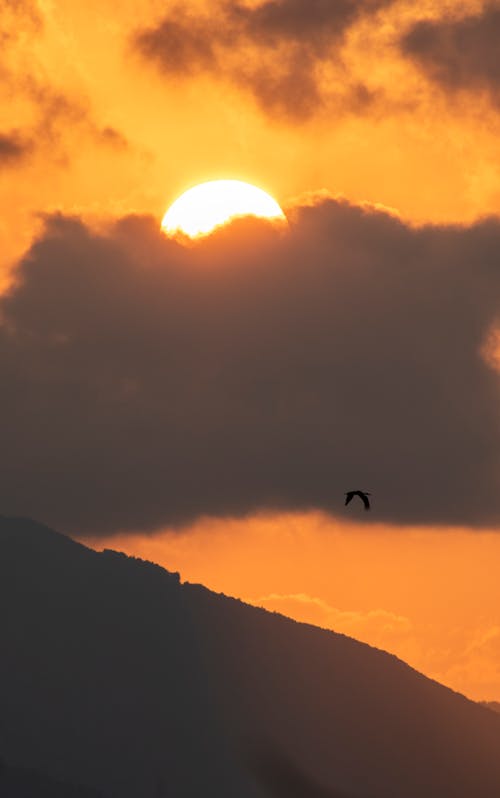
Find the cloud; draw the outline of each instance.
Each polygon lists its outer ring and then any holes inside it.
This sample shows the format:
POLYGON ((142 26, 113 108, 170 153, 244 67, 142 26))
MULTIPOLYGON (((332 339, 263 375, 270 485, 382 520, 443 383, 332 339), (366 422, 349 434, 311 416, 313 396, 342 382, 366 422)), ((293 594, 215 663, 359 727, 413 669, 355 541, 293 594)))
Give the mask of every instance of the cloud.
POLYGON ((453 649, 453 657, 447 649, 447 655, 439 668, 433 668, 432 676, 443 683, 453 685, 459 690, 468 695, 470 689, 470 685, 474 685, 475 692, 486 699, 494 699, 498 694, 498 684, 500 676, 500 627, 496 624, 491 626, 484 626, 468 631, 460 648, 453 649))
POLYGON ((27 32, 32 33, 40 33, 43 28, 43 16, 36 0, 8 0, 0 3, 0 21, 1 25, 0 40, 4 48, 2 55, 5 56, 5 47, 11 45, 17 39, 27 32))
POLYGON ((45 231, 18 265, 15 283, 0 304, 0 366, 3 376, 1 427, 0 505, 5 513, 30 515, 77 534, 96 534, 188 523, 202 516, 241 516, 255 511, 320 509, 344 517, 343 491, 357 487, 373 491, 373 513, 349 505, 349 517, 366 522, 492 526, 500 522, 499 467, 499 373, 482 353, 500 311, 499 219, 488 219, 469 227, 411 227, 383 211, 327 199, 290 211, 291 225, 286 233, 255 219, 237 222, 187 249, 163 237, 154 218, 126 218, 99 235, 76 218, 48 217, 45 231))
POLYGON ((341 610, 331 605, 323 599, 302 593, 284 594, 274 593, 248 600, 252 604, 264 607, 269 610, 281 613, 302 622, 309 623, 344 634, 377 647, 394 649, 394 644, 405 638, 413 631, 410 619, 383 609, 373 609, 365 611, 341 610))
POLYGON ((340 0, 334 4, 326 0, 312 0, 306 4, 300 0, 268 0, 256 7, 234 2, 222 3, 205 16, 176 9, 153 26, 139 30, 133 38, 134 47, 142 57, 156 64, 165 75, 173 79, 185 78, 202 73, 210 73, 249 91, 264 111, 273 116, 289 117, 297 121, 309 118, 327 102, 343 109, 355 108, 357 112, 372 104, 377 96, 358 80, 350 80, 342 68, 341 48, 347 33, 356 22, 389 4, 389 0, 340 0), (340 68, 340 72, 333 80, 325 81, 322 74, 328 65, 340 68))
POLYGON ((33 150, 33 143, 25 138, 16 131, 10 131, 5 133, 0 133, 0 166, 9 166, 25 159, 28 154, 33 150))
POLYGON ((40 155, 46 161, 66 166, 70 157, 86 143, 101 146, 104 150, 119 152, 127 149, 128 144, 121 132, 97 119, 91 101, 84 91, 69 87, 68 78, 74 68, 74 62, 67 62, 67 74, 63 85, 60 74, 51 73, 41 59, 36 45, 48 34, 44 12, 34 0, 17 0, 0 4, 0 40, 2 47, 0 58, 0 99, 10 111, 10 115, 23 121, 13 130, 0 132, 0 165, 5 166, 24 166, 26 160, 40 155))
POLYGON ((46 84, 42 85, 30 79, 22 85, 19 94, 24 94, 33 118, 23 129, 0 133, 0 166, 6 167, 23 166, 29 160, 41 155, 47 161, 66 166, 73 156, 75 148, 75 139, 78 135, 80 143, 87 141, 110 152, 119 154, 129 148, 127 140, 122 133, 111 126, 102 126, 98 124, 91 109, 85 99, 73 97, 46 84))
POLYGON ((500 105, 500 62, 498 58, 498 45, 500 38, 500 5, 489 3, 477 14, 457 19, 447 18, 417 22, 402 39, 402 52, 413 59, 429 78, 447 91, 455 92, 461 90, 486 92, 495 105, 500 105))
POLYGON ((49 156, 60 162, 66 162, 70 157, 70 151, 75 149, 75 136, 79 136, 81 140, 86 138, 92 143, 115 152, 127 150, 128 143, 124 135, 112 126, 102 126, 97 121, 88 99, 84 96, 77 97, 59 90, 47 83, 42 84, 31 80, 25 85, 26 93, 36 110, 31 138, 37 141, 40 149, 45 152, 49 150, 49 156))

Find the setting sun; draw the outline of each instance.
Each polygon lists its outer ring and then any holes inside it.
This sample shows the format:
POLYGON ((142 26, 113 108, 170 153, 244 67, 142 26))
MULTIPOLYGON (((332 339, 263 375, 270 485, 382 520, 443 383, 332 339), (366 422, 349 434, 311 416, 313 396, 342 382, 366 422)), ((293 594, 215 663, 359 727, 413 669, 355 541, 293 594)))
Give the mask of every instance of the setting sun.
POLYGON ((162 229, 169 235, 181 233, 191 237, 196 237, 208 234, 218 227, 237 217, 248 216, 271 219, 284 220, 285 216, 278 203, 267 193, 253 185, 237 180, 215 180, 198 185, 184 192, 169 208, 162 221, 162 229))

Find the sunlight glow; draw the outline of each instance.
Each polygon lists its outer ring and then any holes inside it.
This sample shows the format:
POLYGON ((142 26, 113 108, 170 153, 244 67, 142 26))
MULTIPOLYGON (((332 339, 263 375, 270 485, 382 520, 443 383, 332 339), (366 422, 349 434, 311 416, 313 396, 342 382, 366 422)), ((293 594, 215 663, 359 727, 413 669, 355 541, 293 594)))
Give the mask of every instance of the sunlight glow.
POLYGON ((216 180, 197 185, 181 195, 170 207, 163 218, 161 227, 166 234, 171 236, 180 233, 193 238, 209 234, 216 228, 237 217, 248 216, 279 220, 287 219, 278 203, 267 193, 253 185, 237 180, 216 180))

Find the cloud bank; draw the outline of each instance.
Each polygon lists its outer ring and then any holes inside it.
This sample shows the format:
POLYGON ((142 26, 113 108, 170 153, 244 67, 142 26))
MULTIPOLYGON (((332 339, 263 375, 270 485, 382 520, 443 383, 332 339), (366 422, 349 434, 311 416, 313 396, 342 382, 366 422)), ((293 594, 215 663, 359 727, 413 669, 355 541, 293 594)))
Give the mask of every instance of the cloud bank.
POLYGON ((0 301, 0 366, 3 376, 1 427, 0 504, 4 513, 30 515, 66 530, 91 535, 188 523, 201 516, 239 516, 257 511, 318 509, 344 515, 343 492, 355 487, 373 491, 373 513, 351 507, 356 519, 412 524, 496 525, 500 520, 499 464, 499 374, 486 350, 500 312, 500 220, 488 219, 472 226, 412 228, 383 212, 327 198, 294 210, 288 232, 278 231, 264 221, 241 220, 189 248, 163 237, 154 218, 128 217, 99 235, 76 218, 48 217, 45 231, 18 265, 15 284, 0 301))

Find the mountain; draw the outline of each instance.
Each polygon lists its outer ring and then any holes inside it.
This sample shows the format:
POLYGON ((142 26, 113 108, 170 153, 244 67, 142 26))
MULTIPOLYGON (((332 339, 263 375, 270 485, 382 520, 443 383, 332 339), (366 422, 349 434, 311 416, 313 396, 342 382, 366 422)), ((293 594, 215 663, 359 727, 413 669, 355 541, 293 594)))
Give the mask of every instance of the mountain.
POLYGON ((486 707, 495 712, 500 713, 500 702, 494 701, 483 701, 479 703, 485 707, 486 707))
POLYGON ((5 798, 102 798, 101 793, 95 790, 55 781, 44 773, 39 771, 8 766, 0 760, 0 794, 5 798))
MULTIPOLYGON (((10 770, 36 771, 57 784, 81 785, 82 796, 97 790, 104 798, 266 798, 497 798, 500 794, 500 716, 419 674, 397 658, 341 635, 306 625, 189 584, 156 565, 110 551, 98 553, 36 523, 25 519, 0 518, 0 757, 10 770)), ((26 794, 33 798, 46 798, 43 786, 26 794)))

